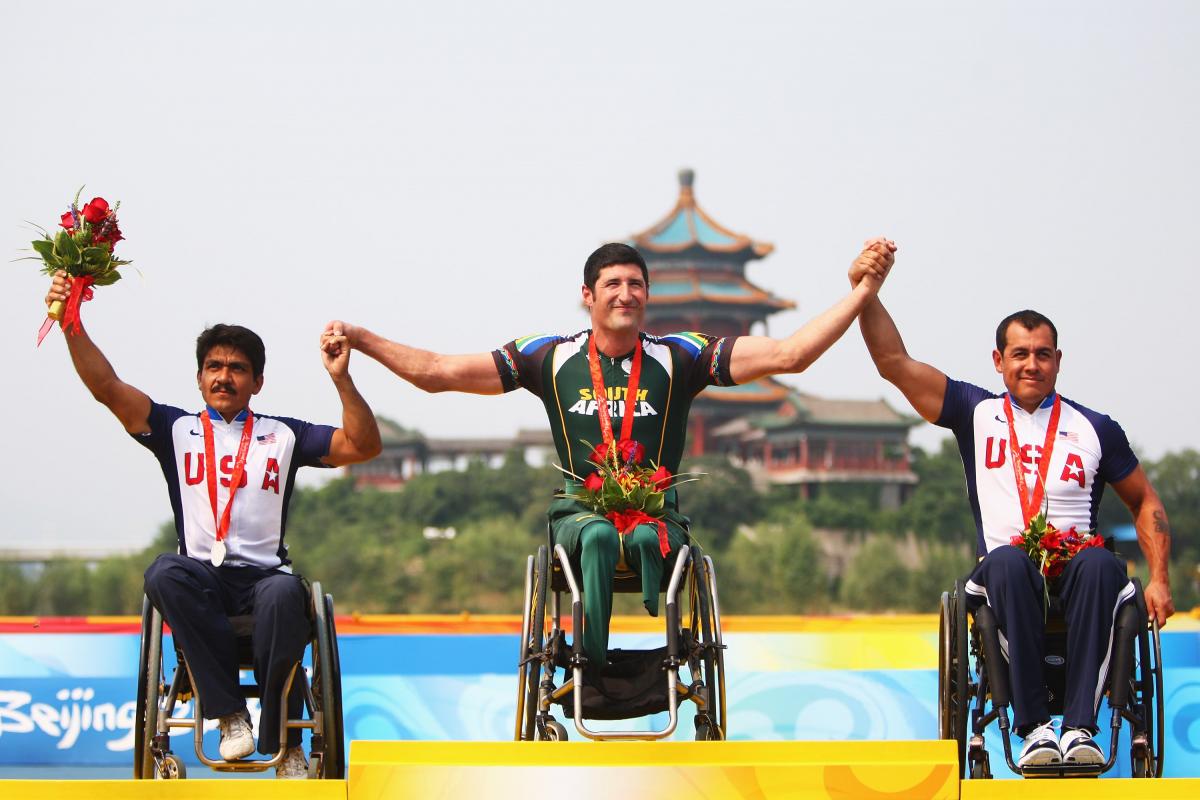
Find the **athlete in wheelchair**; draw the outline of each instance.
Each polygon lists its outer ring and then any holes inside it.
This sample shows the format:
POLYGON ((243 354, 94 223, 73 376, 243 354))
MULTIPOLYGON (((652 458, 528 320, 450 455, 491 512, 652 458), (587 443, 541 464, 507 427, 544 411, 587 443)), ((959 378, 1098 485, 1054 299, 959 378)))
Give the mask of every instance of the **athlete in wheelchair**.
MULTIPOLYGON (((772 374, 802 372, 839 338, 877 290, 892 264, 892 251, 863 250, 856 261, 873 276, 791 336, 781 341, 761 336, 716 337, 692 332, 655 336, 641 330, 650 296, 650 273, 641 254, 629 245, 610 243, 594 251, 584 264, 582 298, 590 313, 591 328, 572 335, 533 335, 511 341, 490 353, 448 356, 408 347, 341 320, 329 324, 345 332, 352 345, 423 390, 497 394, 523 387, 542 400, 568 484, 587 482, 593 444, 641 447, 646 461, 676 474, 684 449, 691 400, 706 387, 752 383, 772 374)), ((685 520, 676 508, 664 508, 665 533, 655 523, 617 526, 576 501, 562 499, 551 508, 550 541, 533 560, 527 575, 528 593, 521 649, 522 697, 517 734, 519 738, 551 738, 565 731, 549 724, 538 676, 565 657, 576 686, 585 673, 606 680, 622 675, 666 676, 671 704, 691 690, 677 681, 676 667, 690 659, 713 664, 692 671, 692 684, 702 680, 707 694, 719 680, 719 626, 711 564, 687 538, 685 520), (612 586, 618 574, 634 576, 618 579, 642 593, 648 613, 658 613, 660 588, 667 589, 667 653, 637 665, 607 649, 612 586), (558 643, 558 592, 571 589, 574 640, 569 647, 558 643), (691 624, 684 626, 678 618, 680 598, 694 598, 691 624)), ((715 695, 705 698, 701 725, 705 738, 723 738, 726 726, 715 695)), ((594 716, 613 712, 592 706, 585 693, 575 691, 573 704, 583 704, 594 716)), ((534 280, 511 266, 501 277, 534 280)), ((576 722, 583 735, 595 734, 576 722)))
MULTIPOLYGON (((993 364, 1006 386, 1002 395, 949 378, 937 369, 910 357, 890 315, 876 297, 859 317, 864 340, 881 375, 898 387, 924 419, 953 431, 965 466, 969 499, 977 525, 979 562, 972 575, 943 600, 941 735, 964 739, 969 705, 973 724, 972 745, 960 764, 979 776, 990 772, 982 745, 983 726, 998 718, 1010 767, 1025 774, 1092 775, 1111 767, 1115 759, 1094 740, 1099 701, 1107 689, 1115 727, 1124 718, 1134 724, 1134 773, 1161 773, 1161 756, 1151 742, 1156 710, 1161 727, 1161 669, 1157 657, 1157 629, 1173 612, 1167 569, 1170 539, 1165 510, 1116 421, 1057 394, 1056 381, 1061 360, 1056 327, 1047 317, 1028 309, 1008 316, 997 327, 993 364), (1131 511, 1151 578, 1143 591, 1112 552, 1101 547, 1087 547, 1067 563, 1061 576, 1048 582, 1037 564, 1016 545, 1040 516, 1063 533, 1094 531, 1101 495, 1109 484, 1131 511), (1008 706, 1012 709, 1011 730, 1024 739, 1019 756, 1010 757, 1008 706), (968 647, 979 657, 976 681, 968 677, 968 647), (1136 658, 1140 674, 1131 674, 1129 662, 1136 658), (1046 685, 1046 667, 1059 677, 1046 685), (968 614, 974 614, 974 627, 967 633, 968 614), (983 704, 990 697, 994 708, 984 713, 983 704)), ((851 269, 850 282, 872 279, 860 270, 851 269)))
POLYGON ((192 729, 196 759, 216 771, 255 772, 275 767, 280 776, 342 779, 345 775, 344 733, 341 706, 341 677, 332 596, 323 592, 320 583, 308 585, 297 580, 298 595, 290 584, 275 590, 279 597, 260 596, 256 613, 227 617, 228 628, 235 638, 233 656, 238 672, 249 670, 267 674, 267 683, 246 683, 236 680, 236 693, 231 697, 224 681, 217 684, 187 661, 177 635, 170 652, 163 652, 163 616, 147 596, 143 604, 135 720, 134 778, 177 779, 187 777, 183 760, 171 750, 170 736, 173 729, 192 729), (201 687, 212 689, 217 701, 239 705, 236 718, 246 723, 239 736, 229 736, 228 723, 219 726, 223 734, 217 759, 204 751, 204 718, 226 719, 230 716, 211 711, 201 687), (310 651, 311 680, 300 657, 273 670, 260 667, 271 663, 274 646, 279 640, 302 636, 310 651), (267 758, 250 759, 237 756, 252 749, 245 702, 252 697, 261 701, 259 749, 267 758), (311 731, 308 763, 303 763, 301 732, 311 731), (182 704, 192 699, 191 714, 183 714, 182 704))
MULTIPOLYGON (((292 574, 284 538, 287 504, 298 468, 340 466, 373 458, 382 449, 374 416, 354 385, 348 370, 350 347, 339 329, 321 334, 320 356, 342 402, 342 428, 316 425, 290 418, 254 414, 248 405, 264 384, 265 348, 260 336, 242 326, 218 324, 203 331, 196 341, 196 382, 206 407, 197 413, 153 402, 145 393, 119 379, 111 364, 82 328, 65 337, 75 371, 94 397, 113 413, 132 437, 156 456, 166 482, 178 539, 178 553, 161 555, 146 572, 145 591, 156 612, 146 611, 143 622, 142 662, 139 667, 142 738, 135 750, 135 777, 182 775, 166 760, 165 731, 152 760, 146 737, 167 725, 147 710, 162 688, 160 659, 151 651, 161 639, 161 625, 154 621, 157 612, 171 626, 176 649, 186 657, 186 668, 176 671, 176 696, 190 692, 203 699, 202 711, 219 722, 221 765, 234 763, 253 753, 255 744, 246 713, 245 692, 238 686, 238 639, 229 617, 254 615, 253 665, 259 686, 265 721, 258 745, 281 777, 305 777, 309 771, 297 729, 289 729, 283 749, 274 720, 285 717, 279 704, 287 684, 296 685, 293 703, 303 700, 294 670, 313 634, 313 622, 329 611, 323 598, 310 603, 302 578, 292 574)), ((61 270, 54 277, 45 302, 66 302, 74 288, 72 280, 61 270)), ((332 641, 332 630, 317 624, 317 634, 332 641)), ((334 656, 327 652, 323 658, 325 668, 334 656)))

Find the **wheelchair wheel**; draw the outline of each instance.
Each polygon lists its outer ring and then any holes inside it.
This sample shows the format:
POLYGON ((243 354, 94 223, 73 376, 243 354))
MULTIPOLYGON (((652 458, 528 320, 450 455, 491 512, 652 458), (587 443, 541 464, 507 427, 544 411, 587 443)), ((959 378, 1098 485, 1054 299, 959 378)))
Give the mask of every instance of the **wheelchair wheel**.
MULTIPOLYGON (((542 673, 542 663, 539 657, 545 649, 545 615, 550 578, 549 551, 547 545, 541 545, 533 559, 528 606, 524 611, 526 623, 521 655, 522 668, 520 672, 518 692, 522 694, 518 699, 519 727, 518 740, 533 741, 539 729, 536 723, 539 710, 539 692, 542 673)), ((551 720, 545 724, 548 732, 552 724, 561 726, 551 720)), ((562 728, 562 741, 566 738, 565 728, 562 728)))
POLYGON ((947 652, 946 674, 949 684, 946 691, 948 728, 946 738, 956 739, 960 766, 960 777, 966 777, 967 771, 966 747, 967 743, 967 724, 971 699, 968 678, 968 639, 969 635, 965 594, 965 580, 958 579, 953 596, 949 598, 947 620, 949 624, 949 642, 947 652))
POLYGON ((315 698, 322 714, 322 726, 321 731, 324 750, 322 756, 321 777, 328 779, 341 779, 345 777, 344 742, 344 732, 341 705, 340 661, 337 646, 333 612, 333 601, 331 596, 323 593, 319 582, 313 582, 312 587, 316 644, 313 653, 313 674, 312 687, 315 698))
MULTIPOLYGON (((699 681, 703 686, 705 704, 703 713, 697 716, 696 741, 724 739, 726 730, 724 668, 719 615, 715 592, 715 576, 711 560, 695 545, 690 555, 692 560, 693 614, 693 631, 698 615, 701 654, 697 665, 700 669, 699 681), (702 727, 706 727, 703 740, 701 736, 702 727)), ((693 674, 693 682, 698 677, 693 674)))
POLYGON ((182 760, 176 755, 172 753, 168 753, 162 759, 157 768, 157 778, 165 780, 181 780, 186 778, 186 769, 182 760))
POLYGON ((548 719, 544 722, 543 729, 543 739, 547 741, 554 741, 563 742, 568 741, 568 736, 566 728, 560 723, 553 719, 548 719))
POLYGON ((152 746, 157 727, 158 697, 161 682, 160 678, 162 631, 161 617, 151 604, 148 598, 144 598, 143 603, 139 652, 138 678, 134 722, 134 756, 133 779, 154 779, 156 772, 152 746))
POLYGON ((1163 671, 1160 634, 1157 619, 1150 619, 1149 636, 1142 634, 1138 640, 1149 639, 1144 658, 1152 655, 1152 662, 1147 657, 1143 664, 1143 689, 1147 714, 1153 709, 1154 725, 1147 725, 1148 732, 1153 732, 1148 749, 1153 761, 1147 772, 1155 777, 1161 778, 1164 770, 1164 747, 1165 717, 1163 683, 1163 671))

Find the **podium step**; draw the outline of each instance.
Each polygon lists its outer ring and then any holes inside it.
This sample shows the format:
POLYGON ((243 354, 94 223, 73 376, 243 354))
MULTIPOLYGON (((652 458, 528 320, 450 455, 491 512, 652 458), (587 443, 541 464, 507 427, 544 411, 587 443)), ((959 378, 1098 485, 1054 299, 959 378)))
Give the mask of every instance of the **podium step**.
POLYGON ((694 800, 798 798, 956 800, 960 794, 953 741, 837 742, 401 742, 355 741, 351 746, 347 800, 377 800, 403 798, 527 798, 548 792, 573 800, 683 796, 694 800))

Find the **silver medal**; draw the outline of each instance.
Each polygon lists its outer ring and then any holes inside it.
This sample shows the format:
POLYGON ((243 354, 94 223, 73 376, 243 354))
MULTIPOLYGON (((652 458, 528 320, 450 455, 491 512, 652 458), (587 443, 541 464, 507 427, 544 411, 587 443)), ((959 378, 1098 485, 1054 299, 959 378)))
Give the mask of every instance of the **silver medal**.
POLYGON ((226 555, 226 546, 223 540, 216 540, 213 545, 210 558, 211 562, 214 566, 220 566, 223 562, 226 555))

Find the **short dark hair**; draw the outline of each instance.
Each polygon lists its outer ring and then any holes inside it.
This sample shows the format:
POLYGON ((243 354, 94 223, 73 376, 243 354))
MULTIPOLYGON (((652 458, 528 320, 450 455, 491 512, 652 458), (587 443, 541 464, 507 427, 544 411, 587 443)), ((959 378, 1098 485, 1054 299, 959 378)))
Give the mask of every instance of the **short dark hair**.
POLYGON ((1051 332, 1054 345, 1057 350, 1058 336, 1056 327, 1048 317, 1036 311, 1026 309, 1009 315, 1000 322, 996 331, 996 349, 1003 354, 1007 341, 1007 330, 1012 323, 1018 323, 1027 330, 1032 331, 1043 325, 1048 326, 1051 332))
POLYGON ((254 378, 262 377, 265 367, 265 347, 263 341, 256 333, 242 326, 218 323, 204 330, 196 340, 196 355, 198 371, 203 370, 204 361, 211 350, 218 346, 226 346, 240 351, 250 359, 254 378))
POLYGON ((644 259, 636 249, 626 244, 620 243, 607 243, 598 248, 590 255, 585 263, 583 277, 585 285, 593 292, 601 270, 605 267, 622 264, 633 264, 639 267, 646 285, 649 286, 648 270, 644 259))

